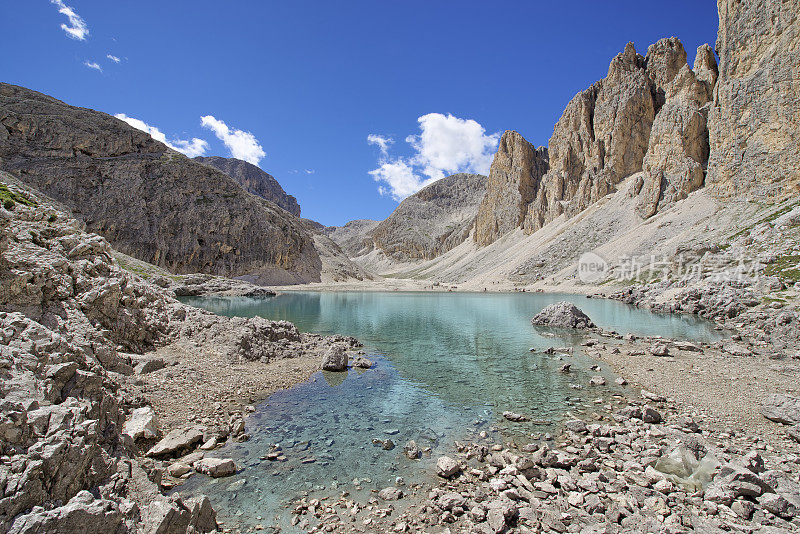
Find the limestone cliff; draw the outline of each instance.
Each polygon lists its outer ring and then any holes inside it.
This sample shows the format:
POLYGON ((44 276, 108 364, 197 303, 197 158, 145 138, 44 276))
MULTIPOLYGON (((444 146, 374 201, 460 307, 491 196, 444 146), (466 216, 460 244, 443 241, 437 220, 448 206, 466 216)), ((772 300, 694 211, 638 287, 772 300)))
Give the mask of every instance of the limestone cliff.
POLYGON ((645 58, 637 53, 631 42, 612 60, 606 77, 571 99, 556 125, 547 150, 536 150, 515 131, 504 134, 490 171, 486 197, 481 205, 474 235, 477 245, 486 246, 517 227, 531 234, 561 215, 571 217, 612 192, 623 179, 644 169, 646 173, 635 191, 641 192, 637 212, 646 217, 702 186, 709 151, 706 123, 706 109, 717 74, 715 58, 707 45, 699 48, 694 71, 687 66, 687 55, 680 41, 674 37, 660 40, 650 47, 645 58))
POLYGON ((718 0, 719 28, 716 47, 720 60, 720 71, 709 119, 710 155, 707 183, 716 194, 724 196, 747 194, 758 197, 783 197, 797 193, 800 189, 800 77, 800 0, 718 0))
POLYGON ((502 235, 522 225, 526 218, 528 207, 535 197, 541 179, 548 169, 548 151, 545 147, 536 148, 515 131, 507 131, 502 136, 491 166, 486 186, 486 193, 479 207, 475 225, 474 239, 480 245, 487 245, 502 235))
POLYGON ((0 167, 67 206, 94 231, 109 239, 120 251, 178 273, 201 272, 233 276, 245 276, 254 281, 266 283, 290 283, 319 280, 321 263, 309 234, 295 217, 270 202, 246 192, 232 179, 223 173, 172 151, 146 134, 109 115, 84 108, 73 107, 34 91, 7 84, 0 84, 0 167))
POLYGON ((223 172, 235 180, 247 191, 272 202, 295 216, 300 217, 301 209, 295 197, 286 193, 276 179, 255 165, 245 161, 234 158, 228 158, 216 156, 197 156, 195 160, 213 167, 223 172))

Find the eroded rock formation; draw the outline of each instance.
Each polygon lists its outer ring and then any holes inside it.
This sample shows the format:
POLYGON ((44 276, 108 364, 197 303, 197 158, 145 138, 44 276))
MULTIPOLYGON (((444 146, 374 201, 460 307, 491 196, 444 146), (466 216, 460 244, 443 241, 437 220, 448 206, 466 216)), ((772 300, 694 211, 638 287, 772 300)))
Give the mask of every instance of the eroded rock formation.
MULTIPOLYGON (((664 70, 658 79, 657 94, 664 95, 665 101, 653 122, 647 154, 644 159, 644 172, 636 210, 639 215, 646 218, 655 214, 659 208, 684 198, 704 185, 705 166, 709 156, 709 149, 707 123, 708 103, 711 98, 713 84, 706 80, 713 80, 716 76, 716 63, 707 44, 698 48, 695 64, 697 73, 689 69, 685 61, 686 53, 682 53, 683 64, 677 72, 669 72, 671 76, 663 76, 664 70)), ((677 42, 677 46, 682 51, 683 47, 677 42)))
POLYGON ((109 115, 84 108, 73 107, 34 91, 7 84, 0 84, 0 168, 11 172, 25 182, 68 206, 91 230, 104 236, 123 252, 177 273, 202 272, 233 276, 248 276, 254 280, 267 283, 290 283, 319 280, 321 263, 310 236, 295 217, 269 202, 247 193, 232 179, 223 173, 172 151, 146 134, 109 115))
POLYGON ((474 239, 480 245, 486 245, 524 223, 529 205, 534 199, 542 177, 548 169, 548 153, 545 147, 536 148, 515 131, 506 131, 501 138, 499 145, 491 166, 486 188, 486 194, 482 201, 478 210, 474 239))
POLYGON ((715 193, 725 196, 745 194, 762 197, 783 197, 797 193, 800 188, 800 61, 800 1, 796 0, 718 0, 719 28, 716 47, 720 60, 720 70, 709 120, 711 157, 709 161, 707 182, 715 193))
POLYGON ((646 57, 640 56, 631 42, 611 62, 607 76, 573 98, 556 125, 547 150, 536 150, 516 132, 506 132, 493 162, 484 200, 476 223, 475 242, 484 246, 517 227, 530 234, 563 214, 570 218, 612 192, 623 179, 644 169, 646 173, 636 192, 642 191, 638 211, 644 218, 653 215, 658 208, 680 199, 703 185, 705 167, 709 154, 705 104, 709 102, 717 74, 713 53, 707 45, 699 48, 695 64, 697 73, 688 67, 686 53, 678 38, 661 39, 649 48, 646 57))
POLYGON ((286 193, 274 177, 264 171, 257 166, 245 161, 234 158, 228 158, 216 156, 197 156, 195 160, 213 167, 223 172, 235 180, 247 191, 272 202, 295 216, 300 217, 301 209, 295 197, 286 193))

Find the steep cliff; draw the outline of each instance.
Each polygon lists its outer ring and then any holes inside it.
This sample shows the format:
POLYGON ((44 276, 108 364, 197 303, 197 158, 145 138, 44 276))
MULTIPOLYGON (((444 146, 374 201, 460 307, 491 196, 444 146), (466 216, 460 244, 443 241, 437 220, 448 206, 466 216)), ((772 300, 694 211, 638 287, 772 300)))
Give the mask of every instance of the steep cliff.
POLYGON ((723 196, 747 194, 757 197, 783 197, 800 192, 800 65, 800 0, 718 0, 719 28, 716 47, 720 60, 720 72, 709 120, 710 148, 707 183, 716 194, 723 196))
POLYGON ((501 138, 497 151, 493 160, 486 186, 486 193, 479 207, 475 225, 474 239, 480 245, 486 245, 524 223, 529 205, 534 199, 542 177, 548 171, 548 151, 545 147, 536 148, 515 131, 506 131, 501 138))
POLYGON ((247 191, 272 202, 295 216, 300 217, 301 209, 295 197, 287 194, 275 178, 258 167, 248 162, 234 158, 228 158, 216 156, 197 156, 195 160, 213 167, 223 172, 235 180, 247 191))
POLYGON ((707 106, 717 74, 715 58, 707 45, 699 48, 694 71, 687 66, 687 55, 679 40, 673 37, 651 44, 645 57, 638 54, 631 42, 611 61, 607 76, 572 98, 556 125, 547 150, 536 149, 516 132, 505 132, 491 168, 486 195, 479 211, 474 238, 477 245, 486 246, 515 228, 522 228, 526 234, 531 234, 563 214, 572 217, 612 192, 621 181, 645 168, 646 172, 634 192, 641 195, 636 210, 643 217, 652 216, 659 208, 681 199, 703 185, 705 167, 708 157, 707 106))
POLYGON ((64 204, 86 223, 89 229, 109 239, 120 251, 178 273, 201 272, 244 277, 263 283, 291 283, 319 280, 321 263, 309 233, 295 217, 271 203, 245 191, 226 174, 172 151, 146 134, 109 115, 84 108, 73 107, 34 91, 7 84, 0 84, 0 167, 64 204))

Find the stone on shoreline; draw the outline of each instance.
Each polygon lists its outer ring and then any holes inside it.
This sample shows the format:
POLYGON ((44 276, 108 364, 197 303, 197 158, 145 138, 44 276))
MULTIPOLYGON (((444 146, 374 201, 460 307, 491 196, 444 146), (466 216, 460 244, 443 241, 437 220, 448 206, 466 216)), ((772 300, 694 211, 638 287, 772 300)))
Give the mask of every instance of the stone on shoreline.
POLYGON ((535 326, 544 326, 570 328, 595 328, 595 325, 588 316, 573 304, 567 301, 562 301, 546 307, 530 321, 535 326))
POLYGON ((385 501, 393 501, 401 499, 403 496, 403 492, 400 488, 394 487, 388 487, 383 489, 378 492, 378 497, 385 501))
POLYGON ((214 458, 203 458, 194 464, 195 469, 199 472, 214 478, 230 476, 236 472, 236 465, 234 461, 230 459, 214 458))
POLYGON ((452 458, 447 456, 438 457, 437 464, 437 474, 441 477, 449 479, 461 472, 460 464, 452 458))
POLYGON ((158 423, 155 412, 151 406, 142 407, 134 409, 123 427, 123 434, 130 436, 135 441, 139 439, 155 439, 160 433, 158 427, 158 423))
POLYGON ((153 446, 146 454, 146 456, 157 458, 164 458, 177 455, 190 451, 203 440, 203 432, 198 428, 194 427, 189 429, 175 429, 171 431, 160 441, 153 446))
POLYGON ((322 370, 333 372, 341 372, 347 370, 348 362, 348 356, 346 350, 342 345, 335 343, 329 347, 324 356, 322 366, 322 370))

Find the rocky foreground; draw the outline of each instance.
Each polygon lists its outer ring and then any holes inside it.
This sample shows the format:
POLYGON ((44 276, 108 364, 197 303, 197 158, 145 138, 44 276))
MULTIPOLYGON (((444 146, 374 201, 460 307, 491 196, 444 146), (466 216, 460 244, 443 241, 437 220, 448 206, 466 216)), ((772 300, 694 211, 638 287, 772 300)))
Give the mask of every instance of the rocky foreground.
MULTIPOLYGON (((436 469, 439 482, 427 487, 397 485, 379 491, 367 502, 351 501, 345 491, 338 500, 304 497, 294 504, 294 523, 311 532, 454 532, 499 533, 505 532, 606 533, 626 532, 669 533, 695 532, 786 533, 800 530, 800 448, 786 441, 777 448, 753 433, 719 429, 712 415, 677 407, 672 400, 644 390, 637 399, 619 395, 597 400, 597 409, 592 413, 565 421, 561 435, 529 443, 503 442, 497 434, 480 433, 472 443, 455 443, 455 454, 438 458, 436 469)), ((782 401, 764 413, 779 417, 800 417, 800 406, 782 401)))
MULTIPOLYGON (((0 530, 15 533, 54 532, 211 532, 217 530, 216 514, 207 498, 186 499, 161 495, 161 490, 172 486, 163 460, 190 451, 200 444, 208 452, 230 439, 245 439, 243 418, 249 404, 276 390, 308 377, 332 345, 354 346, 355 340, 303 334, 292 323, 253 319, 228 319, 181 304, 169 292, 121 268, 105 238, 83 231, 83 225, 43 196, 13 185, 0 184, 0 366, 2 377, 2 415, 0 419, 0 530)), ((235 468, 231 461, 211 455, 191 467, 209 476, 219 476, 235 468)))

